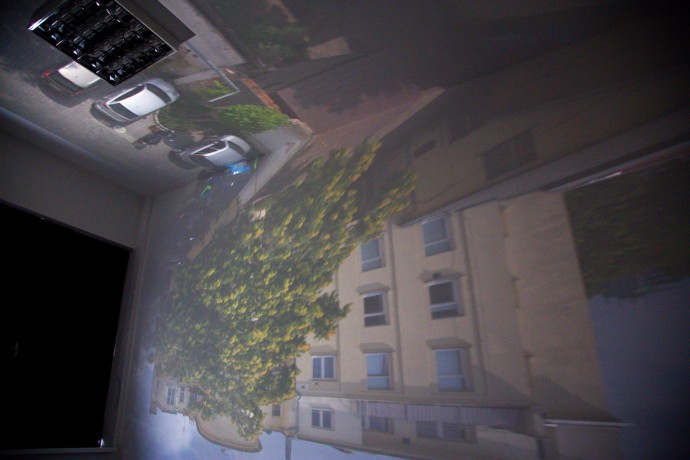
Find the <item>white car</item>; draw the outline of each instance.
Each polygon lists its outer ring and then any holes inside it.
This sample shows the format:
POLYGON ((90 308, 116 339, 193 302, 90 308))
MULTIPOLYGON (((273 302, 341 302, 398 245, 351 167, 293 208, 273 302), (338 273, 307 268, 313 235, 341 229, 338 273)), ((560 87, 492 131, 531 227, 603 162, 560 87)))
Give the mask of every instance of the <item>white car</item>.
POLYGON ((161 79, 156 78, 145 81, 132 88, 122 90, 101 99, 93 104, 94 109, 111 119, 118 122, 131 122, 143 117, 177 100, 180 96, 173 85, 161 79))
POLYGON ((183 149, 173 149, 170 154, 180 161, 175 162, 182 167, 190 169, 194 167, 213 168, 224 168, 241 161, 246 160, 251 147, 245 140, 233 135, 222 135, 208 138, 190 145, 183 149))
POLYGON ((63 94, 76 95, 99 82, 102 79, 76 62, 74 61, 59 68, 46 71, 42 73, 42 83, 46 86, 63 94))

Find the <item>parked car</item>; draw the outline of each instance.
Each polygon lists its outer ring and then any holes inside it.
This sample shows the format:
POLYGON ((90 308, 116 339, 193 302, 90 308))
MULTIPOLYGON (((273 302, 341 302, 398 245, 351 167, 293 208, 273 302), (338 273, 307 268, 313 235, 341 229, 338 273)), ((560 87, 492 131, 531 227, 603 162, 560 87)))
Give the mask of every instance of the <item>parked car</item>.
POLYGON ((101 99, 93 104, 94 109, 111 119, 118 122, 128 123, 143 117, 159 109, 176 101, 180 96, 173 85, 161 79, 155 78, 143 82, 132 88, 124 89, 101 99))
POLYGON ((251 150, 251 146, 245 140, 233 135, 224 135, 222 136, 214 136, 192 144, 183 149, 175 149, 171 150, 171 158, 178 159, 174 162, 184 168, 191 169, 196 167, 220 169, 221 168, 230 168, 234 165, 243 162, 248 159, 248 155, 251 150))
POLYGON ((101 81, 101 78, 76 62, 73 61, 61 67, 43 72, 41 82, 46 86, 60 93, 72 96, 80 93, 101 81))

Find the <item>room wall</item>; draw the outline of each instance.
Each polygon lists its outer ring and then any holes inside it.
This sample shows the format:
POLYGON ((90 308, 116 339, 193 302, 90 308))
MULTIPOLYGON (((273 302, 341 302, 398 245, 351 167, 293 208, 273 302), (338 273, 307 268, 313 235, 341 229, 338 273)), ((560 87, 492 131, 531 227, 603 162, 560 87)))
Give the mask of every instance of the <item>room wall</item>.
POLYGON ((145 201, 144 197, 116 185, 74 164, 64 160, 8 131, 0 128, 0 200, 117 244, 130 248, 135 248, 145 201))

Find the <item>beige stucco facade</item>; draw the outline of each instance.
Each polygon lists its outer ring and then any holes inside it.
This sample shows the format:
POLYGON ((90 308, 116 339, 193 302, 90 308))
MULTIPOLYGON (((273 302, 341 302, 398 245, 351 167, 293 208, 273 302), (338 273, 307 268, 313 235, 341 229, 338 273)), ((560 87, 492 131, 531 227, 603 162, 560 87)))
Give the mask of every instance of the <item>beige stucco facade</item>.
POLYGON ((314 341, 311 351, 296 360, 302 372, 296 384, 301 396, 299 434, 323 442, 335 440, 362 448, 427 458, 457 458, 458 453, 481 458, 618 458, 616 420, 607 412, 588 308, 563 198, 561 193, 536 192, 509 200, 489 203, 445 213, 403 227, 390 223, 380 237, 381 268, 362 270, 362 252, 356 250, 339 269, 334 284, 342 304, 352 304, 352 310, 329 341, 314 341), (385 354, 390 357, 388 389, 369 389, 367 354, 385 354), (426 256, 423 225, 440 217, 447 230, 447 249, 426 256), (438 352, 464 352, 460 363, 463 385, 444 385, 445 374, 438 352), (434 318, 434 287, 441 283, 451 289, 456 311, 434 318), (373 294, 383 296, 385 321, 368 325, 364 299, 373 294), (459 426, 465 431, 461 437, 444 440, 441 428, 436 439, 424 430, 428 421, 459 426), (327 408, 333 411, 332 427, 312 426, 309 408, 327 408), (326 356, 334 358, 334 375, 315 379, 314 361, 326 356), (586 438, 598 455, 582 453, 573 437, 586 438), (374 429, 366 429, 368 415, 390 419, 374 429))

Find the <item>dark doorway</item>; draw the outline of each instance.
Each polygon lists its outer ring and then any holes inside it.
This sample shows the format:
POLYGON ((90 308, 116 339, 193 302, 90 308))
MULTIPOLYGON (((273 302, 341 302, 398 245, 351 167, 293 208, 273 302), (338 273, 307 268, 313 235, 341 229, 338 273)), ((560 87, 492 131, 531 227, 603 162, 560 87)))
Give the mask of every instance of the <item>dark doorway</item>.
POLYGON ((16 449, 96 447, 103 436, 104 417, 123 291, 130 250, 87 235, 7 205, 0 203, 1 235, 6 246, 0 267, 0 284, 3 308, 2 333, 2 394, 5 400, 7 424, 0 442, 0 450, 16 449))

